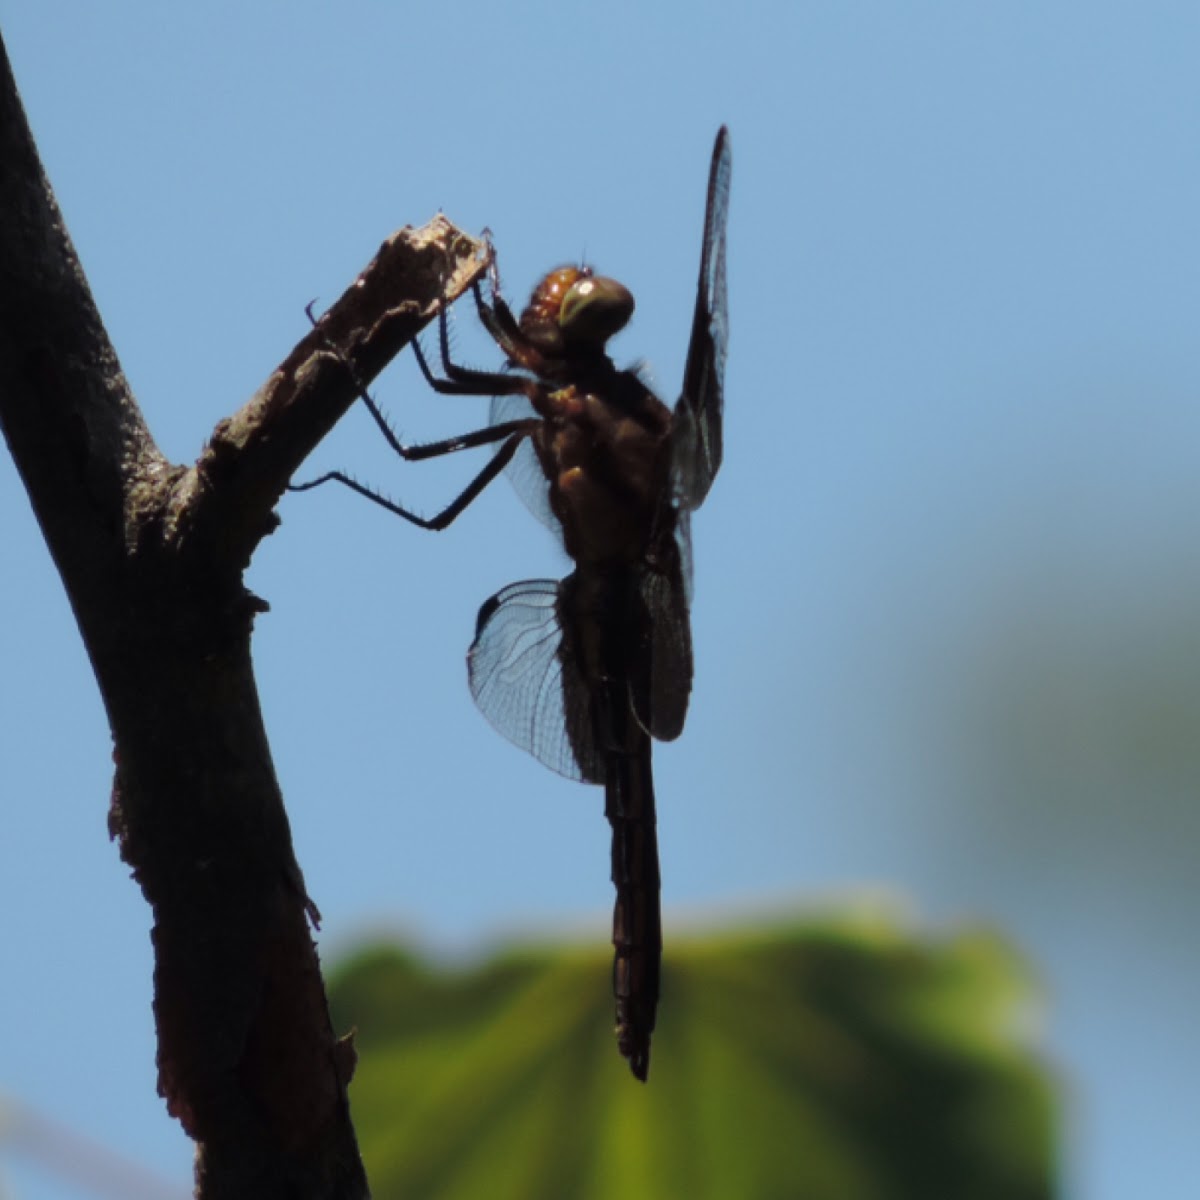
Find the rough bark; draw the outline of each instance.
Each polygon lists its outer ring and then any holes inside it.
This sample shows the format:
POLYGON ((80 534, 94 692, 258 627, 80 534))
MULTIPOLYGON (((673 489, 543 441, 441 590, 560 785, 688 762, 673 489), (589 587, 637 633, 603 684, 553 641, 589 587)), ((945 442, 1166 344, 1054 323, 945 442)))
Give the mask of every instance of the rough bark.
POLYGON ((368 381, 482 270, 481 247, 443 219, 395 234, 315 329, 298 344, 245 406, 218 425, 195 465, 170 464, 158 450, 120 370, 43 171, 0 43, 0 423, 70 600, 112 727, 116 768, 109 826, 153 911, 159 1091, 197 1146, 197 1195, 214 1197, 355 1197, 369 1194, 345 1100, 354 1050, 334 1037, 308 918, 316 915, 303 886, 259 708, 249 649, 254 615, 267 607, 245 589, 241 578, 256 546, 278 523, 273 510, 292 472, 356 398, 351 372, 327 347, 334 343, 368 381))

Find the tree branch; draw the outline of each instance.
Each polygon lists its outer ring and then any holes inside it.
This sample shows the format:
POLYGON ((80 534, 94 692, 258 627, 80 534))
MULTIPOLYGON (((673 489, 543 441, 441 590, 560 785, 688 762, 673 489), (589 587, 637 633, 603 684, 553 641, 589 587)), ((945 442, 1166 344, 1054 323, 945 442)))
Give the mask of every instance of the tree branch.
POLYGON ((109 826, 153 910, 159 1091, 197 1145, 197 1194, 203 1197, 354 1197, 368 1194, 345 1098, 354 1051, 334 1038, 306 913, 311 913, 261 719, 249 653, 253 617, 267 606, 245 591, 241 575, 259 541, 278 524, 273 509, 293 470, 355 400, 352 374, 325 348, 330 341, 351 360, 359 378, 369 381, 436 312, 462 292, 483 270, 483 247, 443 219, 395 234, 315 329, 296 346, 247 405, 220 424, 194 466, 171 465, 159 452, 123 377, 42 168, 0 43, 0 406, 0 423, 67 592, 96 674, 114 737, 116 770, 109 826))

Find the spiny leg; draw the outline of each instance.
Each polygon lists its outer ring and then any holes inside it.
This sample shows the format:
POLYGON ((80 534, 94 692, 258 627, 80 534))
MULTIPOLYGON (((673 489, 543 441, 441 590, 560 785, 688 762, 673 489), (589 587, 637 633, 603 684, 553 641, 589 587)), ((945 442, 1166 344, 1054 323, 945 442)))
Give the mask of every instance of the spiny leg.
MULTIPOLYGON (((538 424, 536 417, 512 420, 438 441, 411 446, 402 443, 373 399, 351 362, 328 338, 324 338, 326 346, 347 371, 358 393, 391 449, 406 461, 419 461, 502 441, 503 445, 464 490, 445 508, 430 518, 422 517, 340 470, 332 471, 306 483, 289 485, 289 491, 307 491, 331 481, 338 482, 396 515, 422 528, 436 530, 445 529, 511 461, 520 443, 538 424)), ((416 342, 413 346, 425 377, 437 391, 454 394, 480 394, 466 385, 438 379, 431 374, 416 342)), ((491 381, 503 385, 482 394, 515 394, 528 391, 529 381, 517 377, 499 375, 491 381)), ((310 320, 317 328, 311 304, 305 308, 310 320)))
MULTIPOLYGON (((422 517, 341 471, 332 471, 303 484, 289 485, 289 490, 298 492, 312 489, 331 481, 338 482, 390 512, 423 529, 441 531, 450 525, 504 469, 512 459, 521 442, 538 422, 534 418, 524 422, 516 421, 479 431, 475 436, 492 433, 491 442, 507 435, 507 440, 471 482, 448 506, 432 517, 422 517)), ((464 448, 472 435, 466 435, 462 438, 452 440, 462 444, 439 450, 446 443, 433 443, 418 447, 408 448, 410 457, 420 458, 464 448)), ((470 444, 477 445, 484 442, 472 440, 470 444)))

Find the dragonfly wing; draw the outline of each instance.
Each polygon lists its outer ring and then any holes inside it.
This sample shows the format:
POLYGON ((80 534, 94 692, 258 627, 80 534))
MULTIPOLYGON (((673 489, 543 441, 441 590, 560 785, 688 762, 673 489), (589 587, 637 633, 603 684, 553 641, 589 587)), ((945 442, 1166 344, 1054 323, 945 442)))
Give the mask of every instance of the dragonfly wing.
POLYGON ((631 688, 635 711, 640 724, 656 739, 669 741, 678 737, 684 725, 692 686, 693 665, 687 582, 682 547, 686 545, 686 518, 684 514, 684 536, 666 541, 668 548, 656 563, 641 576, 640 589, 648 630, 648 656, 649 678, 645 688, 631 688))
POLYGON ((574 654, 565 646, 559 605, 560 585, 552 580, 533 580, 510 584, 484 603, 477 618, 476 635, 467 657, 469 685, 477 706, 499 732, 553 770, 569 778, 595 783, 604 782, 603 758, 597 753, 588 691, 580 677, 574 654))
MULTIPOLYGON (((562 534, 561 526, 550 505, 549 484, 530 438, 524 438, 505 472, 521 500, 539 521, 553 532, 561 542, 562 534)), ((492 397, 488 424, 495 425, 514 420, 537 418, 538 414, 526 396, 519 394, 492 397)))
POLYGON ((683 595, 689 610, 693 599, 693 559, 690 529, 690 514, 687 509, 675 510, 675 550, 679 557, 678 576, 681 583, 683 595))
POLYGON ((673 426, 672 470, 675 499, 680 508, 694 510, 703 503, 723 458, 723 382, 728 334, 726 272, 726 234, 731 173, 731 154, 728 130, 722 126, 715 142, 708 186, 704 232, 697 298, 681 397, 676 405, 673 426))

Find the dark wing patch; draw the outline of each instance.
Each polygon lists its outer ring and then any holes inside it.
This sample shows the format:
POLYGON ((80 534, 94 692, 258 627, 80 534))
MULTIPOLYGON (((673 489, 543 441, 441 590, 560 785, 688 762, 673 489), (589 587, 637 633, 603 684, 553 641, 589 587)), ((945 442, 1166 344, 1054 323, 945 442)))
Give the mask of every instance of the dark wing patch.
POLYGON ((672 467, 674 500, 681 509, 694 510, 701 506, 721 465, 723 454, 723 381, 728 337, 726 271, 726 236, 731 169, 731 152, 728 130, 722 126, 715 143, 709 179, 698 291, 682 391, 674 413, 672 467))
POLYGON ((673 539, 666 542, 666 561, 659 562, 641 575, 640 590, 650 633, 648 658, 649 680, 643 697, 635 687, 631 692, 638 721, 653 737, 666 742, 677 738, 683 729, 692 686, 693 666, 688 597, 679 542, 673 539), (649 712, 645 712, 646 700, 648 696, 649 712))

